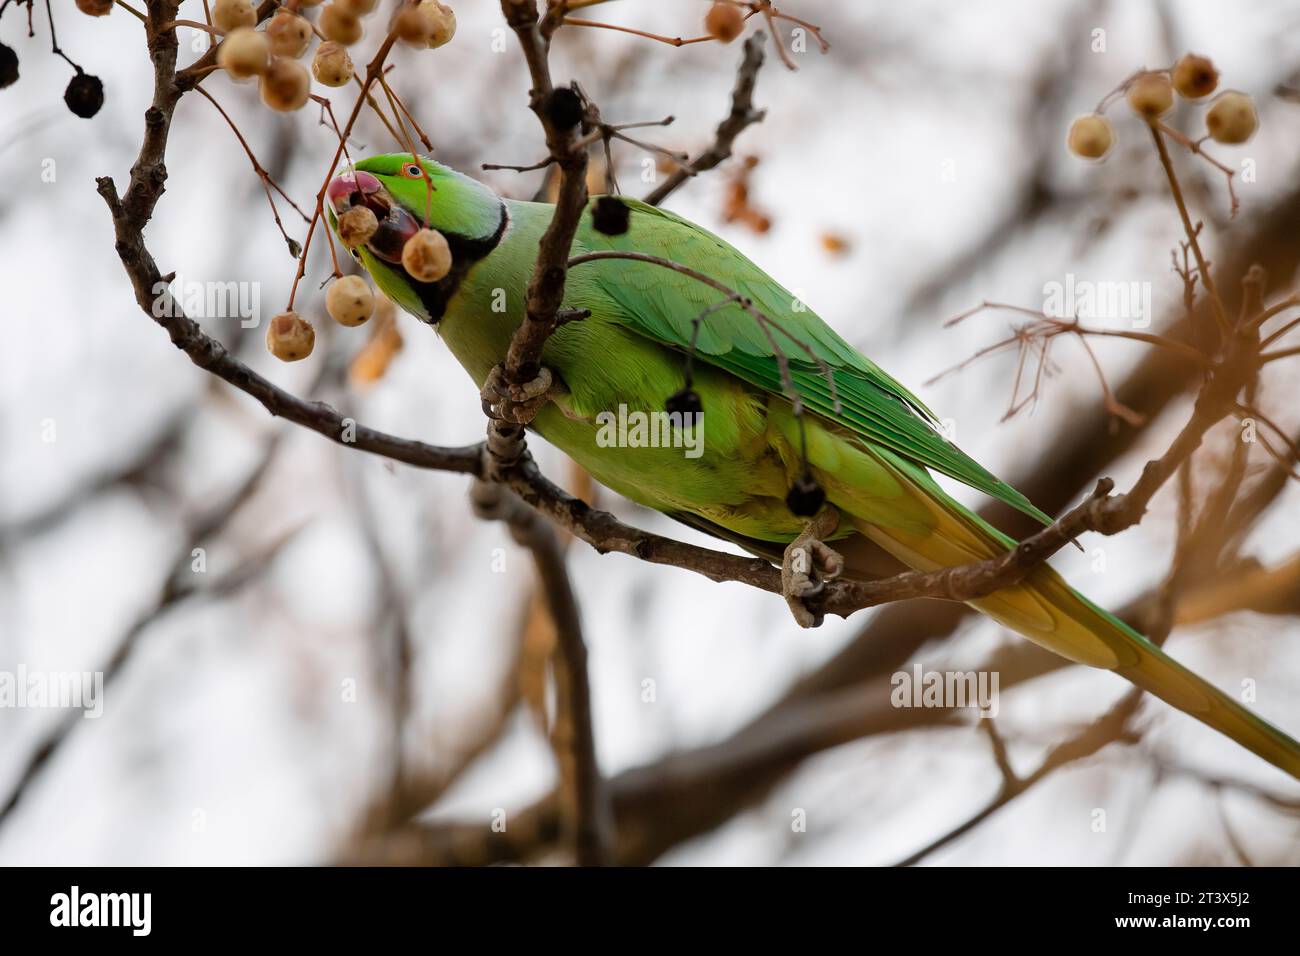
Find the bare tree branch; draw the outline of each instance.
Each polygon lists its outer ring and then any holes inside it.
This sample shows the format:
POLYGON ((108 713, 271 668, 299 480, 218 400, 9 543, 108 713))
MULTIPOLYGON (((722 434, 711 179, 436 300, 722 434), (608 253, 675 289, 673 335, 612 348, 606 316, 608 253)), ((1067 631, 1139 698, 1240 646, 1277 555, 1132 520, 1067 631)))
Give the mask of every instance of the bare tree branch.
POLYGON ((734 140, 749 126, 762 121, 766 111, 754 108, 752 99, 758 73, 764 61, 763 47, 766 37, 762 31, 756 31, 745 41, 743 57, 732 94, 730 113, 717 127, 713 144, 688 164, 673 171, 663 182, 644 197, 644 202, 651 205, 659 205, 691 177, 714 168, 731 157, 734 140))
MULTIPOLYGON (((540 241, 538 256, 527 291, 525 320, 514 333, 503 367, 506 387, 520 388, 541 374, 542 348, 557 325, 557 315, 563 303, 570 248, 587 202, 586 172, 588 151, 578 141, 578 127, 561 128, 548 108, 554 90, 548 62, 550 34, 555 27, 550 21, 539 23, 537 0, 500 0, 504 16, 520 42, 531 78, 530 106, 542 125, 549 154, 561 173, 554 214, 540 241)), ((524 421, 513 421, 506 417, 489 421, 487 444, 487 468, 492 472, 508 469, 519 461, 524 449, 524 421)))
POLYGON ((568 830, 574 834, 575 854, 579 865, 604 865, 610 862, 612 816, 596 757, 586 649, 577 601, 568 575, 563 548, 555 529, 537 512, 503 487, 479 481, 474 484, 471 495, 478 516, 507 523, 515 540, 531 551, 549 611, 556 627, 561 659, 556 681, 560 713, 555 725, 554 735, 564 788, 572 797, 565 801, 568 830))
MULTIPOLYGON (((195 595, 231 593, 248 581, 276 555, 293 535, 283 536, 257 558, 246 561, 202 591, 198 589, 194 574, 183 574, 190 566, 194 549, 203 545, 227 525, 249 499, 268 471, 279 442, 278 435, 267 442, 258 463, 243 480, 219 502, 191 524, 167 567, 156 602, 139 614, 117 643, 102 668, 104 685, 108 685, 124 670, 149 627, 181 602, 195 595)), ((9 796, 0 807, 0 826, 10 817, 52 759, 82 723, 82 710, 73 708, 51 728, 28 757, 9 796)))
POLYGON ((1061 768, 1094 755, 1114 741, 1132 741, 1127 726, 1143 695, 1142 691, 1134 689, 1128 693, 1108 712, 1078 734, 1055 746, 1034 772, 1024 777, 1008 776, 1004 773, 1003 784, 993 799, 976 813, 955 827, 897 863, 897 868, 915 865, 942 848, 954 842, 974 829, 1012 801, 1061 768))

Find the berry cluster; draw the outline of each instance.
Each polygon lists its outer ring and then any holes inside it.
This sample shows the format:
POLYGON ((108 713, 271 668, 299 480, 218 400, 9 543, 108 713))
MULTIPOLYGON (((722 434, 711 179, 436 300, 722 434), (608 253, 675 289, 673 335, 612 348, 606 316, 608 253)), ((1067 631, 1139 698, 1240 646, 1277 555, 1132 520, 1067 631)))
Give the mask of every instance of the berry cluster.
MULTIPOLYGON (((376 295, 362 276, 350 275, 336 278, 330 283, 326 296, 326 311, 336 321, 345 327, 356 327, 364 324, 389 304, 383 295, 376 295)), ((405 242, 402 253, 402 265, 412 277, 421 282, 437 282, 450 273, 453 259, 449 243, 440 231, 422 227, 405 242)), ((268 328, 266 340, 268 349, 275 357, 287 362, 300 360, 310 355, 314 346, 315 332, 310 322, 293 310, 275 315, 268 328)), ((355 206, 339 215, 337 232, 341 241, 351 249, 364 245, 378 230, 378 221, 374 213, 366 206, 355 206)), ((378 338, 390 339, 393 333, 381 333, 378 338)))
MULTIPOLYGON (((1173 109, 1175 93, 1188 101, 1202 100, 1218 89, 1219 73, 1207 57, 1188 53, 1170 69, 1140 72, 1132 77, 1116 92, 1124 94, 1131 109, 1146 122, 1155 126, 1173 109)), ((1235 145, 1247 142, 1258 126, 1257 114, 1251 97, 1245 93, 1229 90, 1215 97, 1205 115, 1206 136, 1216 142, 1235 145)), ((1077 118, 1068 132, 1068 148, 1077 156, 1092 160, 1104 159, 1115 143, 1115 130, 1103 114, 1108 101, 1104 101, 1096 112, 1077 118)))
MULTIPOLYGON (((252 0, 216 0, 211 9, 214 30, 225 36, 217 50, 217 64, 235 80, 258 79, 261 99, 269 108, 283 112, 299 110, 311 97, 311 77, 325 87, 340 88, 359 78, 348 49, 364 36, 363 18, 376 11, 378 0, 334 0, 321 6, 315 27, 299 10, 320 5, 322 0, 300 0, 297 10, 280 7, 260 29, 252 0), (310 76, 301 61, 310 49, 314 32, 322 38, 311 59, 310 76)), ((326 312, 346 328, 363 325, 376 315, 389 317, 374 337, 372 366, 383 366, 401 343, 392 320, 392 305, 359 275, 339 276, 337 270, 326 294, 326 312)), ((454 11, 439 0, 408 0, 398 6, 388 25, 388 31, 403 43, 421 49, 434 49, 450 42, 456 31, 454 11)), ((426 227, 411 237, 403 247, 402 262, 410 275, 421 282, 437 282, 452 270, 452 252, 443 234, 426 227)), ((267 350, 282 361, 291 362, 309 357, 315 345, 315 331, 310 321, 293 309, 291 301, 289 309, 274 316, 266 331, 267 350)), ((365 245, 380 227, 373 210, 358 204, 338 216, 337 233, 344 245, 353 250, 365 245)))
MULTIPOLYGON (((374 12, 378 0, 336 0, 322 5, 315 28, 323 38, 312 58, 310 75, 300 60, 309 50, 314 32, 311 22, 301 13, 282 7, 268 20, 264 30, 256 30, 257 16, 252 0, 216 0, 212 7, 212 26, 225 37, 218 49, 217 63, 236 81, 258 77, 261 98, 269 108, 287 113, 301 108, 309 101, 311 77, 324 86, 338 89, 351 81, 357 72, 346 48, 358 42, 364 34, 363 18, 374 12)), ((437 48, 450 41, 456 30, 455 12, 438 0, 421 0, 398 7, 389 27, 405 43, 423 49, 437 48)), ((300 0, 300 7, 318 6, 322 0, 300 0)))

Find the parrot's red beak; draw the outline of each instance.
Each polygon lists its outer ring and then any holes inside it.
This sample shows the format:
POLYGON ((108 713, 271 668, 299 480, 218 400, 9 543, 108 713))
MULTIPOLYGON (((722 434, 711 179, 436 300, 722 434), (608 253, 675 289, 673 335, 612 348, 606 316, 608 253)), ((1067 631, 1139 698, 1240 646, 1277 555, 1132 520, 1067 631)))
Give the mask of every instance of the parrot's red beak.
POLYGON ((327 196, 337 212, 341 212, 355 204, 364 204, 365 197, 383 192, 383 187, 378 178, 368 172, 348 170, 335 178, 328 187, 327 196))
POLYGON ((366 206, 374 213, 379 224, 378 229, 366 245, 374 255, 391 263, 400 264, 405 243, 422 227, 416 218, 391 196, 377 177, 367 172, 348 170, 332 180, 327 189, 327 198, 336 214, 340 215, 355 206, 366 206))

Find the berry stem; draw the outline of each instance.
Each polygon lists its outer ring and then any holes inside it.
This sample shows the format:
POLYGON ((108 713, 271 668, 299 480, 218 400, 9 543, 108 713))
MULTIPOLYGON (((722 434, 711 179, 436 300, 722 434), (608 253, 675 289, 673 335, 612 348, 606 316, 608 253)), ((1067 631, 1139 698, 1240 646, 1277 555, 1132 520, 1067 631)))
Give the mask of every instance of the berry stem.
POLYGON ((562 25, 582 27, 607 29, 639 36, 676 47, 714 41, 714 37, 710 35, 704 35, 690 38, 670 37, 629 27, 582 19, 566 17, 561 20, 562 25))
POLYGON ((205 23, 187 19, 176 19, 178 20, 167 21, 159 26, 159 31, 169 31, 173 30, 177 27, 187 27, 201 31, 215 37, 225 37, 224 31, 205 23))
POLYGON ((272 211, 275 222, 287 245, 293 246, 293 241, 286 232, 282 222, 271 190, 272 188, 301 216, 304 222, 308 222, 309 218, 305 213, 270 175, 257 159, 247 141, 231 117, 209 92, 200 85, 195 90, 212 104, 225 120, 243 148, 256 174, 260 179, 272 211))
MULTIPOLYGON (((148 19, 143 13, 137 10, 124 0, 114 0, 117 6, 125 10, 144 24, 148 26, 148 19)), ((206 11, 206 6, 207 0, 204 0, 206 11)))
MULTIPOLYGON (((47 18, 50 30, 51 52, 56 55, 64 59, 67 63, 73 67, 77 74, 84 73, 83 69, 62 51, 58 44, 50 4, 50 0, 46 0, 47 18)), ((31 8, 29 5, 29 18, 31 8)))
POLYGON ((1221 334, 1225 341, 1231 337, 1233 329, 1212 277, 1198 240, 1198 229, 1193 226, 1184 199, 1161 129, 1156 124, 1148 124, 1162 165, 1165 171, 1184 229, 1197 262, 1203 285, 1210 299, 1213 312, 1221 334))

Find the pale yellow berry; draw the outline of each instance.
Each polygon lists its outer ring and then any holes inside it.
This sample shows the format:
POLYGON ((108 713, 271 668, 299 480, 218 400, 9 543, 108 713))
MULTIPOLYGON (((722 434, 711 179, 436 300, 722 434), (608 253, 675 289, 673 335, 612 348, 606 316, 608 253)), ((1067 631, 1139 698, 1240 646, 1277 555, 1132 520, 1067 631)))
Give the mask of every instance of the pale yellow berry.
POLYGON ((260 92, 263 102, 272 109, 283 112, 293 112, 306 104, 310 91, 310 79, 307 69, 300 63, 292 59, 275 57, 260 80, 260 92))
POLYGON ((353 63, 346 49, 339 43, 332 41, 326 41, 317 48, 312 63, 312 72, 316 79, 325 86, 335 88, 344 86, 351 80, 355 72, 353 63))
POLYGON ((1127 92, 1128 103, 1137 114, 1149 120, 1155 120, 1169 112, 1173 105, 1173 87, 1168 77, 1160 73, 1144 73, 1133 81, 1127 92))
POLYGON ((427 38, 426 43, 428 48, 436 48, 446 44, 454 37, 456 29, 456 18, 453 10, 439 0, 422 0, 416 10, 425 19, 427 38))
POLYGON ((1217 142, 1227 144, 1238 144, 1246 142, 1254 133, 1258 125, 1258 117, 1251 97, 1247 94, 1235 91, 1225 91, 1215 98, 1206 116, 1206 125, 1209 135, 1217 142))
POLYGON ((354 206, 339 215, 336 232, 344 245, 350 248, 356 248, 368 242, 378 229, 378 221, 374 212, 365 206, 354 206))
POLYGON ((452 255, 446 239, 440 232, 423 227, 405 243, 402 253, 402 264, 410 276, 421 282, 435 282, 448 275, 452 264, 452 255))
POLYGON ((341 9, 338 4, 330 3, 322 8, 318 22, 321 32, 327 39, 346 45, 352 45, 360 40, 364 31, 359 18, 341 9))
POLYGON ((254 27, 257 22, 257 15, 250 0, 215 0, 211 10, 213 26, 224 33, 228 33, 240 27, 254 27))
POLYGON ((743 32, 744 18, 739 8, 729 3, 718 1, 708 11, 705 18, 705 29, 709 35, 724 43, 729 43, 735 39, 743 32))
POLYGON ((304 54, 309 46, 312 35, 311 25, 305 18, 282 7, 273 15, 265 30, 272 54, 296 59, 304 54))
POLYGON ((342 11, 356 17, 364 16, 373 12, 377 4, 377 0, 334 0, 334 4, 342 11))
POLYGON ((1211 60, 1204 56, 1188 53, 1177 62, 1172 72, 1172 80, 1174 87, 1181 96, 1188 99, 1199 99, 1213 92, 1217 87, 1219 75, 1211 60))
POLYGON ((357 275, 343 276, 331 284, 326 295, 326 309, 331 317, 344 326, 355 327, 365 323, 375 311, 375 297, 366 281, 357 275))
POLYGON ((217 62, 234 79, 245 79, 265 73, 270 63, 269 45, 265 35, 247 27, 241 27, 228 34, 218 47, 217 62))
POLYGON ((423 15, 414 7, 407 6, 399 9, 392 20, 391 29, 394 34, 406 44, 420 48, 427 48, 429 37, 429 23, 423 15))
POLYGON ((310 355, 314 347, 315 333, 311 324, 295 312, 289 311, 277 315, 272 319, 268 327, 266 339, 267 349, 277 358, 286 362, 298 361, 310 355))
POLYGON ((103 16, 107 15, 111 12, 114 5, 114 0, 76 0, 76 5, 79 10, 84 13, 91 16, 103 16))
POLYGON ((1108 153, 1114 142, 1114 135, 1110 123, 1102 116, 1095 114, 1088 114, 1075 120, 1070 129, 1068 137, 1068 147, 1072 152, 1081 157, 1089 159, 1100 159, 1108 153))

